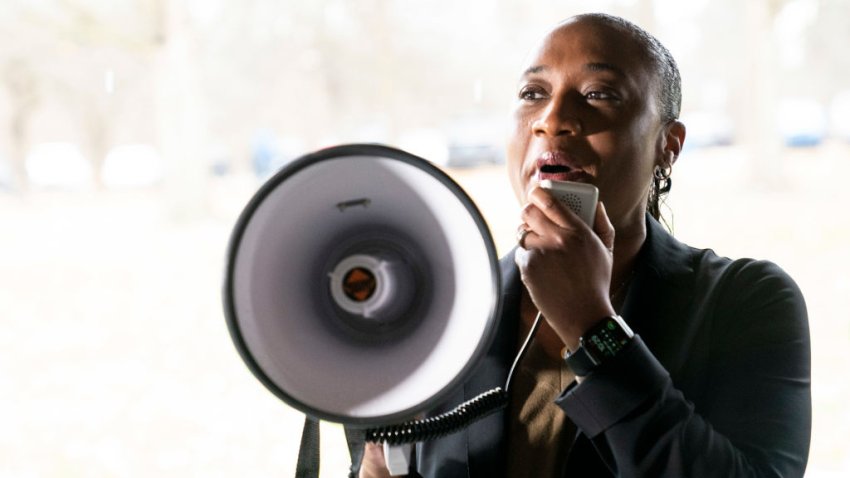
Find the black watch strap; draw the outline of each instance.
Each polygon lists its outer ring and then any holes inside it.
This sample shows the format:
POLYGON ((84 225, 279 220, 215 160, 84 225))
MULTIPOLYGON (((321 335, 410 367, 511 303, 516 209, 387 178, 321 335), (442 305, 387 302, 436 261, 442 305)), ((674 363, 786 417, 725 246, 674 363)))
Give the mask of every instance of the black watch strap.
POLYGON ((610 316, 605 318, 595 325, 582 336, 579 341, 579 347, 574 352, 566 351, 564 359, 568 367, 578 376, 582 377, 588 375, 605 362, 613 358, 632 341, 634 335, 632 331, 620 316, 610 316))
POLYGON ((575 352, 566 351, 564 358, 567 365, 576 376, 582 377, 587 375, 593 371, 598 365, 588 353, 586 348, 580 345, 575 352))

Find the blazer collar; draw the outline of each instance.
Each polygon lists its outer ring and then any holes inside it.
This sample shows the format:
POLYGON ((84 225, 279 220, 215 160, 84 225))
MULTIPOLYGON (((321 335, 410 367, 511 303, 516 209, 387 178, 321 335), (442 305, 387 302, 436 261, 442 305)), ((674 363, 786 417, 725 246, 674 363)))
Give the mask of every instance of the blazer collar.
POLYGON ((647 238, 639 254, 634 273, 634 277, 627 293, 621 314, 636 334, 640 335, 648 347, 673 376, 682 367, 683 355, 676 353, 678 343, 686 333, 689 325, 680 318, 688 316, 685 312, 692 302, 695 279, 694 261, 696 251, 673 238, 652 216, 647 215, 647 238))
POLYGON ((647 236, 639 258, 640 262, 659 279, 675 283, 682 277, 690 275, 694 272, 691 262, 693 250, 677 240, 661 226, 659 222, 647 213, 646 220, 647 236))

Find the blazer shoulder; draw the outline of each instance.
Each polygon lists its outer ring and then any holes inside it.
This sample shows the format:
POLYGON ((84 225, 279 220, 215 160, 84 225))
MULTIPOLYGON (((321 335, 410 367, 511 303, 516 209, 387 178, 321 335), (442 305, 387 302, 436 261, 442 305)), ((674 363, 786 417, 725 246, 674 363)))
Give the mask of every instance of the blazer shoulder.
POLYGON ((807 307, 801 289, 791 276, 778 265, 771 261, 746 258, 733 260, 725 257, 719 257, 712 251, 707 251, 700 256, 700 263, 697 267, 697 289, 703 297, 703 302, 713 310, 715 339, 737 342, 747 337, 757 343, 803 342, 808 343, 809 332, 807 307))
POLYGON ((713 283, 714 288, 719 288, 725 295, 727 299, 746 302, 757 300, 783 299, 787 301, 804 303, 801 290, 797 283, 787 272, 773 261, 749 258, 732 259, 719 256, 710 249, 698 250, 694 249, 697 260, 695 271, 699 279, 713 283))
POLYGON ((693 274, 696 289, 712 293, 723 292, 731 298, 748 301, 780 296, 793 302, 804 303, 803 297, 799 287, 792 277, 776 263, 766 260, 747 258, 732 259, 728 257, 719 255, 713 250, 708 248, 702 249, 693 247, 681 242, 664 231, 659 233, 660 226, 653 225, 653 234, 656 238, 653 254, 655 267, 677 272, 680 277, 693 274))

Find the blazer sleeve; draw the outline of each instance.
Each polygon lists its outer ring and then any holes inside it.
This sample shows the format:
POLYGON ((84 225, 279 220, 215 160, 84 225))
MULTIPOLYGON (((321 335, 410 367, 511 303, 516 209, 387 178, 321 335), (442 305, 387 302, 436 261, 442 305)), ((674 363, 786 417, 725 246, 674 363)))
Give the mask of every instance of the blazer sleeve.
POLYGON ((792 279, 773 263, 755 261, 735 261, 709 292, 714 296, 707 314, 711 325, 702 329, 709 334, 710 349, 701 404, 697 413, 692 400, 676 388, 669 374, 639 337, 615 359, 588 376, 581 384, 569 387, 556 401, 582 432, 589 436, 612 471, 621 477, 644 476, 673 477, 700 476, 747 477, 795 477, 803 475, 807 461, 811 429, 810 348, 807 312, 801 292, 792 279))

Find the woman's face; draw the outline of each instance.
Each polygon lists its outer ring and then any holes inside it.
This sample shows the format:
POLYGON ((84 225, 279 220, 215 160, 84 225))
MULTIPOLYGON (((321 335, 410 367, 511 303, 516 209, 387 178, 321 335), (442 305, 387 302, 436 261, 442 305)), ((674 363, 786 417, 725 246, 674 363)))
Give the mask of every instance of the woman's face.
POLYGON ((588 182, 597 186, 612 222, 615 227, 643 220, 653 170, 663 152, 665 142, 657 100, 657 81, 644 55, 625 34, 587 21, 573 22, 560 25, 543 40, 520 80, 513 119, 514 127, 508 146, 508 166, 511 183, 520 202, 525 203, 527 193, 539 180, 546 179, 588 182))

